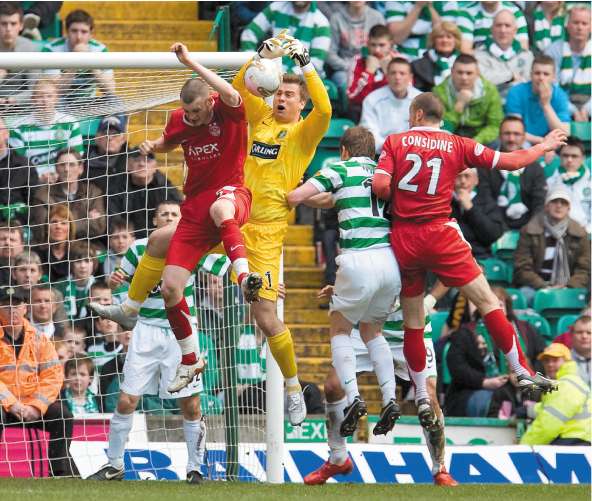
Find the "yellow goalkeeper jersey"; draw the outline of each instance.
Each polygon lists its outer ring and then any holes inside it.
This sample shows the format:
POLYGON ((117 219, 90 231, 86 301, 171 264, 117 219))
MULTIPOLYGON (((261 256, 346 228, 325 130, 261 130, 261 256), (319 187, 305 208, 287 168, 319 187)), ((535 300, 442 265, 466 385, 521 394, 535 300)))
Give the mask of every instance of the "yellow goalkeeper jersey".
POLYGON ((244 73, 250 61, 242 67, 233 80, 233 86, 240 94, 244 102, 249 127, 248 154, 245 165, 245 184, 252 192, 252 207, 249 222, 256 223, 286 223, 290 209, 286 201, 286 194, 297 187, 315 153, 316 148, 329 126, 332 110, 328 95, 321 79, 315 71, 304 72, 307 87, 314 107, 306 118, 292 124, 280 123, 273 118, 272 109, 264 100, 251 94, 244 85, 244 73))

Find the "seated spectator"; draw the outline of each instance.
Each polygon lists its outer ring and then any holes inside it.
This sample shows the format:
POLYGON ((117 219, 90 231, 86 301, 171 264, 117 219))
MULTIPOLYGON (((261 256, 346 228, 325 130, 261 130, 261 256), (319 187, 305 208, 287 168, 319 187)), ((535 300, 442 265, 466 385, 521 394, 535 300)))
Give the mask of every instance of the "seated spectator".
POLYGON ((463 38, 463 52, 471 52, 472 47, 476 49, 486 44, 491 37, 491 30, 495 16, 502 10, 509 10, 514 16, 516 20, 517 30, 516 38, 524 50, 528 50, 529 46, 528 29, 526 19, 519 7, 512 2, 506 1, 484 1, 480 2, 475 2, 464 8, 458 9, 458 22, 463 38))
POLYGON ((535 290, 551 287, 557 289, 567 287, 588 289, 590 285, 590 249, 588 236, 584 228, 569 217, 571 201, 571 194, 561 187, 555 187, 546 195, 544 211, 534 216, 529 223, 521 229, 517 248, 514 255, 514 283, 521 288, 527 299, 532 298, 535 290))
POLYGON ((76 356, 86 356, 86 344, 87 332, 82 321, 76 321, 74 322, 65 322, 62 328, 63 331, 62 338, 72 349, 72 353, 76 356))
POLYGON ((70 456, 69 451, 73 428, 72 415, 67 407, 57 399, 64 380, 63 370, 53 345, 45 336, 38 336, 33 327, 25 318, 27 308, 26 303, 28 294, 18 288, 2 287, 0 293, 0 383, 1 390, 0 395, 0 433, 7 426, 14 426, 40 429, 49 433, 48 453, 51 476, 70 476, 78 474, 75 463, 70 456), (26 364, 31 370, 21 370, 26 364), (17 358, 21 369, 17 371, 17 358))
MULTIPOLYGON (((292 36, 301 41, 310 54, 311 61, 319 75, 324 79, 324 63, 327 58, 331 43, 331 29, 328 20, 317 7, 315 2, 307 1, 277 1, 270 4, 249 23, 241 34, 240 51, 253 51, 257 49, 260 43, 270 36, 275 36, 285 29, 292 36)), ((290 72, 296 69, 293 61, 289 58, 282 58, 284 72, 290 72)))
POLYGON ((495 201, 486 190, 482 191, 478 189, 479 177, 476 168, 468 168, 457 175, 451 208, 452 208, 451 217, 457 220, 464 237, 472 248, 473 256, 477 259, 483 259, 491 257, 491 246, 504 232, 503 214, 495 201))
MULTIPOLYGON (((113 96, 115 91, 115 83, 112 69, 95 69, 93 70, 49 70, 45 72, 51 75, 59 75, 58 90, 59 88, 62 107, 74 110, 78 100, 91 98, 95 98, 97 87, 101 91, 102 95, 108 98, 113 96)), ((65 20, 66 36, 54 40, 45 45, 41 51, 45 52, 107 52, 107 47, 102 43, 92 38, 94 27, 94 19, 86 11, 78 9, 69 13, 65 20)))
POLYGON ((591 332, 591 317, 588 315, 582 315, 574 323, 572 331, 572 343, 571 356, 577 366, 579 375, 589 386, 591 379, 591 359, 592 355, 591 332))
POLYGON ((93 275, 97 270, 98 266, 98 262, 96 250, 86 241, 78 241, 71 244, 69 256, 70 260, 71 273, 67 282, 66 280, 64 291, 64 304, 67 315, 69 319, 82 319, 88 316, 89 312, 87 307, 89 300, 91 287, 96 280, 93 275))
POLYGON ((369 33, 367 46, 366 50, 356 57, 352 64, 353 70, 350 76, 347 93, 350 109, 354 107, 355 113, 352 113, 352 118, 359 119, 362 103, 366 96, 377 89, 387 85, 386 72, 387 74, 387 67, 393 57, 397 57, 397 53, 392 50, 392 37, 387 27, 383 25, 377 25, 372 27, 369 33))
POLYGON ((586 382, 578 375, 577 366, 571 359, 570 351, 563 344, 553 343, 547 347, 540 357, 545 368, 545 377, 558 380, 558 390, 543 395, 540 402, 534 407, 535 419, 520 440, 520 445, 590 445, 591 437, 591 417, 592 403, 590 397, 590 390, 586 382))
POLYGON ((159 202, 167 200, 181 201, 181 196, 175 187, 169 184, 164 175, 157 170, 157 162, 153 153, 146 156, 140 154, 139 150, 134 150, 129 155, 127 165, 127 177, 118 177, 118 183, 114 179, 109 185, 108 212, 110 216, 125 215, 133 223, 136 233, 136 238, 143 238, 147 236, 147 230, 152 228, 151 222, 153 218, 155 209, 159 202))
POLYGON ((335 10, 330 18, 331 38, 331 44, 326 63, 331 72, 330 78, 337 86, 345 88, 348 82, 348 75, 351 70, 352 61, 366 46, 371 28, 377 25, 384 25, 385 21, 383 15, 367 5, 366 1, 352 1, 346 3, 344 8, 335 10))
MULTIPOLYGON (((134 226, 132 222, 127 220, 122 217, 115 217, 110 221, 110 226, 108 239, 109 247, 107 253, 102 257, 103 275, 110 275, 118 269, 125 254, 134 240, 134 226)), ((155 217, 158 216, 160 207, 168 201, 163 201, 157 206, 155 212, 155 217)), ((178 202, 170 202, 171 205, 176 204, 176 211, 180 213, 178 202)))
POLYGON ((108 180, 114 181, 116 175, 124 177, 126 172, 127 146, 126 124, 119 116, 109 116, 102 119, 97 130, 94 140, 88 149, 86 156, 86 172, 83 177, 88 179, 106 193, 107 189, 108 180))
POLYGON ((559 40, 563 40, 565 35, 565 2, 561 1, 539 1, 533 13, 533 34, 531 38, 533 41, 533 47, 539 52, 543 52, 553 43, 559 40))
POLYGON ((41 260, 38 254, 32 251, 25 251, 15 258, 13 265, 11 269, 12 275, 12 284, 20 286, 25 290, 30 291, 32 287, 40 283, 43 273, 41 260))
MULTIPOLYGON (((529 222, 532 216, 543 210, 547 186, 547 181, 543 170, 539 164, 535 162, 517 171, 504 171, 496 169, 479 169, 479 191, 488 191, 491 197, 496 200, 503 213, 505 225, 511 229, 519 229, 529 222)), ((504 118, 501 124, 499 133, 500 151, 505 152, 512 152, 524 148, 526 135, 523 121, 520 117, 509 116, 504 118)))
POLYGON ((427 38, 434 26, 444 21, 456 22, 457 12, 457 2, 420 2, 404 1, 402 2, 388 2, 386 6, 386 21, 398 50, 402 55, 412 60, 421 57, 427 48, 427 38))
POLYGON ((34 1, 30 2, 26 2, 27 5, 24 11, 23 23, 24 27, 22 35, 32 40, 42 40, 42 36, 40 30, 52 25, 56 21, 56 17, 63 3, 62 1, 34 1))
POLYGON ((518 116, 524 120, 526 132, 526 140, 531 144, 537 144, 541 142, 544 136, 554 129, 561 129, 569 135, 569 123, 570 119, 568 98, 566 94, 555 82, 556 75, 553 60, 547 55, 538 55, 533 61, 531 72, 531 81, 515 85, 508 92, 505 105, 505 111, 507 115, 518 116))
POLYGON ((59 360, 63 368, 67 361, 75 356, 71 346, 67 342, 62 339, 57 338, 53 337, 52 341, 55 349, 59 360))
POLYGON ((57 329, 58 322, 62 321, 66 318, 63 312, 63 295, 56 287, 52 287, 50 284, 40 284, 31 288, 30 322, 36 331, 46 336, 47 338, 52 339, 57 329))
POLYGON ((388 63, 386 76, 388 85, 372 92, 364 99, 360 124, 370 130, 374 136, 376 153, 380 154, 384 142, 388 135, 402 132, 408 130, 409 106, 414 97, 421 92, 412 86, 412 76, 411 65, 407 60, 400 58, 394 58, 388 63))
POLYGON ((575 121, 581 121, 585 122, 590 120, 592 104, 590 100, 592 89, 592 42, 590 38, 591 32, 591 11, 589 5, 575 5, 570 9, 567 17, 566 32, 565 38, 556 41, 547 48, 545 53, 553 59, 559 83, 564 91, 568 94, 570 102, 570 109, 575 121))
POLYGON ((38 240, 38 245, 34 246, 34 250, 39 254, 46 269, 49 282, 54 284, 67 279, 70 273, 69 258, 69 253, 70 241, 74 241, 76 237, 76 232, 75 223, 69 210, 67 204, 57 204, 50 209, 48 223, 40 232, 38 228, 32 233, 38 240))
MULTIPOLYGON (((0 52, 39 52, 39 46, 19 34, 23 28, 23 11, 18 2, 0 2, 0 52)), ((0 69, 0 109, 5 110, 14 104, 23 105, 30 102, 31 92, 31 85, 34 79, 34 70, 22 70, 0 69)))
POLYGON ((58 100, 58 89, 56 81, 51 79, 40 79, 33 86, 32 102, 33 108, 30 116, 19 118, 10 132, 9 145, 19 155, 27 158, 29 165, 36 168, 40 183, 54 183, 57 179, 57 174, 55 168, 55 161, 58 152, 64 149, 74 150, 80 153, 82 149, 82 137, 79 125, 72 117, 56 111, 58 100))
POLYGON ((48 223, 48 213, 51 207, 61 203, 66 203, 75 222, 77 238, 93 238, 103 236, 106 232, 106 223, 104 194, 99 187, 85 179, 81 179, 84 169, 84 164, 79 151, 65 149, 58 152, 56 156, 56 169, 58 178, 55 183, 39 186, 34 192, 32 196, 34 206, 31 211, 31 222, 36 225, 43 225, 48 223))
POLYGON ((431 91, 434 86, 440 84, 444 79, 450 75, 451 69, 454 62, 459 53, 461 45, 461 36, 458 27, 452 22, 444 21, 434 26, 428 37, 428 49, 421 58, 417 59, 412 62, 412 68, 414 76, 414 86, 423 92, 431 91))
POLYGON ((451 75, 433 89, 434 94, 438 97, 443 104, 445 109, 443 128, 458 135, 469 137, 482 144, 488 144, 496 140, 503 115, 501 99, 495 86, 480 76, 477 61, 472 55, 462 54, 456 58, 452 68, 451 75))
POLYGON ((25 248, 24 242, 23 227, 19 225, 14 225, 9 221, 5 223, 0 223, 0 284, 10 284, 11 274, 11 267, 14 266, 15 259, 24 252, 25 248))
POLYGON ((65 387, 62 393, 62 398, 75 418, 86 415, 99 412, 99 405, 98 400, 91 390, 90 387, 95 371, 95 367, 92 359, 86 357, 82 358, 73 358, 67 361, 64 368, 65 376, 65 387))
POLYGON ((557 171, 547 179, 549 189, 555 186, 560 186, 570 192, 571 198, 570 218, 574 220, 584 227, 589 234, 592 230, 591 213, 591 193, 590 187, 591 175, 590 171, 585 164, 585 153, 584 144, 578 139, 574 137, 569 137, 566 145, 562 146, 560 150, 560 165, 557 171))
POLYGON ((18 155, 13 149, 9 148, 9 132, 3 120, 0 117, 0 220, 7 221, 13 218, 17 218, 24 224, 28 222, 29 206, 32 205, 30 198, 30 192, 39 183, 36 169, 32 166, 29 166, 26 158, 18 155))
POLYGON ((512 86, 529 80, 534 55, 528 50, 523 49, 516 37, 517 29, 516 19, 510 10, 505 9, 498 12, 495 16, 491 30, 491 37, 487 40, 486 44, 476 51, 475 57, 478 61, 481 75, 496 86, 503 100, 512 86))

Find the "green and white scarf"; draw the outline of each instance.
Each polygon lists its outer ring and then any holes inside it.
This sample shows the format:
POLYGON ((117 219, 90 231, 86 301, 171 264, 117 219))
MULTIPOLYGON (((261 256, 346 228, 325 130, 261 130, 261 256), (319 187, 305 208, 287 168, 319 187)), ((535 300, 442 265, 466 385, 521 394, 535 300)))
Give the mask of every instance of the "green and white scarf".
POLYGON ((430 59, 434 62, 435 67, 434 76, 434 81, 435 85, 439 85, 446 77, 450 75, 452 66, 455 60, 459 53, 458 51, 454 51, 450 56, 446 57, 439 54, 433 48, 428 51, 428 55, 430 59))
POLYGON ((568 172, 565 168, 560 166, 558 170, 559 175, 563 183, 567 185, 573 185, 582 178, 583 178, 586 172, 586 168, 583 164, 577 171, 573 172, 568 172))
POLYGON ((500 171, 504 181, 501 186, 497 202, 500 207, 505 209, 505 213, 508 218, 514 220, 518 219, 528 212, 528 207, 522 202, 521 193, 521 175, 524 169, 518 169, 520 170, 510 172, 506 171, 500 171))
POLYGON ((514 39, 510 48, 504 50, 492 39, 488 39, 486 43, 486 47, 488 51, 495 57, 505 62, 509 61, 519 54, 522 50, 520 43, 514 39))
POLYGON ((539 5, 534 12, 534 44, 539 51, 543 51, 554 42, 564 38, 565 28, 565 15, 555 15, 550 23, 539 5))
POLYGON ((575 94, 586 96, 586 102, 589 98, 592 90, 592 39, 588 41, 582 54, 579 68, 574 68, 574 62, 571 49, 567 39, 562 45, 562 57, 560 66, 559 81, 562 88, 572 96, 575 94))

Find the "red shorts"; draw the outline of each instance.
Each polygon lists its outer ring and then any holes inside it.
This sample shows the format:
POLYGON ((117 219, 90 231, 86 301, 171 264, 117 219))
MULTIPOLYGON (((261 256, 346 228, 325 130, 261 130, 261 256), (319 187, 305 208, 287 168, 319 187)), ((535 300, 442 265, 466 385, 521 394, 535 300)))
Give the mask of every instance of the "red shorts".
POLYGON ((426 272, 430 271, 437 275, 444 285, 451 287, 459 287, 467 284, 476 278, 481 273, 481 269, 471 253, 471 246, 464 238, 456 220, 440 220, 423 223, 403 221, 395 221, 391 234, 391 243, 400 268, 402 280, 401 296, 412 297, 424 293, 426 272))
POLYGON ((217 200, 223 198, 232 201, 235 207, 235 218, 241 226, 249 219, 251 204, 251 192, 245 186, 225 186, 221 190, 204 192, 186 199, 181 205, 181 217, 176 230, 170 242, 166 258, 166 264, 180 266, 190 271, 194 270, 201 257, 221 242, 220 231, 210 216, 209 211, 212 204, 217 200))

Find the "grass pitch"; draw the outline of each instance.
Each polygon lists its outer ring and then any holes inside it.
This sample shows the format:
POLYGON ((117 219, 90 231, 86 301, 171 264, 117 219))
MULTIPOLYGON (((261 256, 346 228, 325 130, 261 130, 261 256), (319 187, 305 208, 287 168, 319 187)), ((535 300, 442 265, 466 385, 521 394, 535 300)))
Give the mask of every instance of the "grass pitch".
POLYGON ((2 499, 29 501, 111 501, 123 499, 127 501, 171 501, 193 499, 208 501, 279 500, 283 501, 309 499, 350 501, 355 500, 366 501, 371 500, 408 499, 413 501, 450 499, 456 501, 466 500, 525 501, 590 500, 591 496, 591 485, 466 485, 453 488, 443 488, 430 485, 336 484, 315 487, 298 484, 272 485, 216 482, 207 482, 199 486, 169 481, 142 481, 104 482, 69 479, 0 479, 0 495, 2 499))

